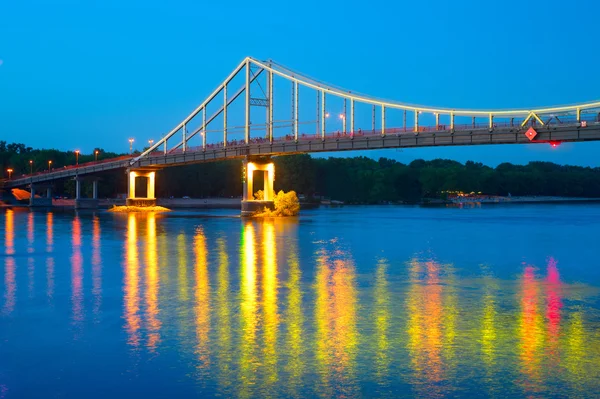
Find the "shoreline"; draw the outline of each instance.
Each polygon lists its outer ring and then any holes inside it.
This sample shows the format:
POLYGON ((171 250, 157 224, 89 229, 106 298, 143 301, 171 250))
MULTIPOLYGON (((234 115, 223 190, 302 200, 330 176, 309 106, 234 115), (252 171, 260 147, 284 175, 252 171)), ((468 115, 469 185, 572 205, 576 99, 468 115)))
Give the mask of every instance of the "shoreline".
MULTIPOLYGON (((312 209, 323 207, 364 206, 378 205, 439 206, 484 205, 484 204, 499 205, 521 204, 586 203, 600 203, 600 198, 561 197, 547 196, 516 196, 514 197, 499 197, 479 199, 441 200, 422 201, 418 203, 381 203, 377 204, 343 203, 329 204, 307 203, 301 203, 301 210, 312 209)), ((208 198, 206 199, 157 199, 157 205, 171 209, 241 209, 241 198, 208 198)), ((107 210, 114 206, 125 206, 125 199, 104 199, 99 201, 99 210, 107 210)), ((69 209, 74 208, 74 199, 62 199, 60 200, 53 200, 53 208, 62 209, 69 209)), ((9 204, 0 202, 0 208, 25 207, 29 206, 26 204, 9 204)))

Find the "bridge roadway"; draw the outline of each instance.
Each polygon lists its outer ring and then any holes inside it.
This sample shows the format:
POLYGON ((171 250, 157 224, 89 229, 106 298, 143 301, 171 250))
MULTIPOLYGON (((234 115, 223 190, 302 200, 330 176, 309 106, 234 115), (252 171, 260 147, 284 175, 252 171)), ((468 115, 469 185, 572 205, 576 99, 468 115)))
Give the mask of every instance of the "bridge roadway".
POLYGON ((508 144, 535 144, 552 142, 579 142, 600 140, 600 122, 588 122, 586 127, 582 127, 580 123, 554 124, 535 127, 538 134, 532 142, 526 137, 525 132, 530 126, 499 126, 491 130, 487 127, 465 128, 455 131, 426 128, 417 133, 401 128, 387 128, 384 136, 378 130, 353 134, 329 133, 324 140, 320 136, 310 135, 302 135, 297 142, 286 137, 274 139, 272 143, 265 139, 254 139, 248 146, 244 143, 223 145, 207 145, 206 150, 201 147, 189 147, 185 153, 180 149, 166 153, 154 152, 134 163, 132 158, 127 156, 114 159, 90 163, 24 176, 3 181, 5 188, 23 187, 33 183, 49 182, 54 180, 72 178, 104 172, 117 169, 136 168, 162 168, 197 163, 218 161, 228 159, 239 159, 249 156, 269 155, 273 156, 289 154, 397 148, 473 145, 508 144))

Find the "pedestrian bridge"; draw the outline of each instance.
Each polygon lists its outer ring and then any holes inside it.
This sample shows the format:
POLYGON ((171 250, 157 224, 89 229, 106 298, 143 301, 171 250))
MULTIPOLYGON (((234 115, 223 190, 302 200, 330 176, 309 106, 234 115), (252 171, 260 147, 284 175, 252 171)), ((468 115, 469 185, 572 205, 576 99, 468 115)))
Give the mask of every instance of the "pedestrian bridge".
POLYGON ((595 141, 600 139, 600 101, 573 105, 511 110, 474 110, 420 106, 382 99, 361 94, 321 82, 272 61, 259 61, 248 57, 195 109, 162 138, 141 154, 51 170, 46 172, 19 176, 3 182, 5 188, 41 185, 60 179, 72 178, 77 180, 77 194, 82 178, 92 179, 95 174, 116 169, 128 170, 128 202, 152 203, 154 199, 154 176, 157 171, 165 167, 230 159, 244 159, 247 178, 244 182, 243 202, 252 206, 252 177, 255 169, 266 173, 265 185, 266 201, 272 200, 274 172, 270 157, 289 154, 397 148, 473 145, 512 144, 549 144, 555 146, 563 142, 595 141), (142 199, 134 198, 136 177, 148 177, 148 197, 142 199))

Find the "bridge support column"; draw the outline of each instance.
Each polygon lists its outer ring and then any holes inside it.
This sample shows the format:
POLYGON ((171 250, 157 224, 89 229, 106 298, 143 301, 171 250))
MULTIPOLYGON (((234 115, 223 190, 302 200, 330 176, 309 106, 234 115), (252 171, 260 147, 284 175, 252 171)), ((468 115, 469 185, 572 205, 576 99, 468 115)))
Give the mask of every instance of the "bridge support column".
POLYGON ((155 189, 155 178, 156 170, 139 169, 135 170, 127 169, 128 179, 128 184, 126 204, 128 206, 156 206, 155 189), (147 177, 147 190, 146 197, 136 197, 136 177, 147 177))
POLYGON ((95 180, 92 182, 93 186, 93 193, 92 198, 96 200, 98 199, 98 180, 95 180))
POLYGON ((79 178, 75 178, 75 185, 76 183, 75 192, 75 199, 76 201, 81 199, 81 181, 79 178))
MULTIPOLYGON (((32 183, 30 186, 30 194, 29 207, 52 207, 51 188, 49 187, 46 188, 46 197, 41 197, 35 198, 36 188, 32 183)), ((43 190, 43 187, 37 187, 42 190, 43 190)))
POLYGON ((97 190, 98 178, 94 177, 84 178, 80 177, 76 177, 75 180, 76 184, 76 188, 75 209, 97 209, 99 206, 99 201, 97 197, 97 190), (93 193, 92 198, 82 198, 81 193, 81 186, 84 180, 88 180, 92 179, 93 189, 93 193))
POLYGON ((244 173, 243 188, 243 195, 241 207, 241 212, 242 216, 250 216, 257 211, 264 209, 266 207, 270 209, 274 209, 274 198, 275 194, 273 188, 275 176, 275 167, 270 157, 246 157, 243 162, 244 173), (254 193, 254 171, 263 172, 264 179, 263 194, 263 200, 255 200, 253 195, 254 193))

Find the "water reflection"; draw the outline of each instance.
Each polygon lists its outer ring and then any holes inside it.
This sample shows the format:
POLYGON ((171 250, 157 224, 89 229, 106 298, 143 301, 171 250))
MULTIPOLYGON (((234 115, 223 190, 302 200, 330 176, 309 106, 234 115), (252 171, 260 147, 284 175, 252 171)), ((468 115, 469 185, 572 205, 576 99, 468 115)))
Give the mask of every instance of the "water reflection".
MULTIPOLYGON (((208 396, 237 397, 339 397, 413 395, 423 397, 456 397, 473 388, 487 396, 589 397, 600 381, 600 339, 596 297, 592 288, 568 283, 574 271, 567 269, 568 259, 556 257, 516 265, 507 273, 490 262, 483 265, 440 261, 431 253, 415 255, 407 261, 386 250, 386 258, 367 255, 348 244, 349 238, 335 238, 322 232, 326 239, 314 239, 311 229, 295 222, 243 220, 233 233, 221 221, 189 219, 174 229, 164 217, 131 214, 116 220, 126 231, 118 238, 105 227, 102 214, 77 214, 64 223, 56 223, 65 215, 48 213, 32 219, 29 213, 8 211, 4 215, 4 241, 1 321, 26 313, 33 302, 40 309, 40 301, 29 300, 24 290, 17 298, 17 282, 28 280, 30 291, 52 303, 52 317, 62 310, 76 327, 79 343, 88 342, 85 334, 103 331, 107 340, 132 349, 119 355, 132 357, 134 372, 144 375, 146 366, 172 367, 169 372, 179 373, 183 388, 190 385, 208 396), (122 323, 117 334, 112 331, 108 308, 115 305, 114 293, 122 286, 122 323), (58 226, 68 227, 67 240, 61 240, 58 226), (30 269, 29 259, 36 259, 38 279, 30 269), (58 261, 63 254, 70 262, 63 271, 58 261), (109 267, 118 259, 123 269, 109 267), (46 267, 46 287, 41 267, 46 267), (31 239, 29 229, 38 229, 31 239), (46 259, 38 255, 46 248, 46 259), (14 230, 22 226, 22 235, 14 230)), ((3 323, 1 333, 12 323, 3 323)))
POLYGON ((298 255, 298 248, 296 232, 291 233, 291 227, 284 230, 285 235, 292 241, 287 244, 288 252, 288 282, 287 287, 288 291, 286 321, 287 323, 287 335, 286 346, 289 352, 287 370, 289 380, 287 384, 290 390, 291 396, 298 397, 302 384, 302 378, 305 372, 305 349, 303 299, 302 285, 302 273, 299 262, 298 255))
POLYGON ((315 302, 316 316, 316 356, 319 373, 321 377, 322 388, 327 396, 335 394, 345 396, 355 396, 357 392, 356 381, 356 360, 359 336, 357 328, 357 295, 355 285, 355 271, 353 263, 348 253, 337 246, 335 240, 331 245, 335 246, 331 250, 325 247, 321 248, 317 254, 316 296, 315 302))
POLYGON ((16 290, 16 281, 15 274, 16 264, 13 255, 15 251, 14 246, 14 211, 11 209, 7 209, 5 216, 5 227, 4 231, 5 253, 7 255, 4 259, 4 302, 2 312, 4 315, 8 315, 14 311, 16 290))
POLYGON ((389 336, 390 331, 390 295, 388 285, 387 276, 388 260, 383 258, 378 260, 376 271, 374 293, 374 313, 373 311, 375 337, 374 341, 375 379, 381 387, 386 388, 390 385, 388 377, 391 360, 389 336))
POLYGON ((27 215, 27 252, 30 256, 27 258, 27 262, 28 290, 29 298, 33 298, 34 294, 35 280, 35 260, 33 256, 31 256, 35 250, 34 247, 34 242, 35 238, 34 231, 35 227, 34 222, 34 212, 29 211, 27 215))
POLYGON ((83 297, 83 266, 82 243, 81 221, 77 214, 72 221, 72 237, 71 244, 72 248, 71 265, 71 285, 72 293, 71 297, 72 305, 72 319, 75 325, 79 326, 83 320, 84 316, 83 297))
POLYGON ((15 250, 14 249, 14 211, 11 209, 7 209, 5 215, 5 229, 4 233, 5 249, 5 255, 13 255, 15 250))
POLYGON ((196 347, 197 363, 197 367, 202 370, 207 370, 210 365, 210 344, 209 340, 211 317, 210 289, 208 271, 206 239, 202 229, 198 227, 194 240, 195 266, 195 278, 196 282, 195 291, 195 298, 196 302, 195 307, 196 333, 197 343, 196 347))
POLYGON ((158 298, 159 288, 159 281, 156 240, 156 221, 155 214, 147 214, 146 227, 147 232, 146 251, 146 291, 145 295, 146 307, 146 328, 148 332, 147 347, 151 353, 155 351, 160 340, 160 333, 161 323, 158 318, 159 310, 158 298))
POLYGON ((253 223, 248 221, 243 224, 241 248, 242 252, 241 277, 240 283, 241 287, 240 322, 241 332, 240 355, 239 367, 240 371, 240 380, 241 384, 239 393, 241 397, 248 397, 252 396, 251 388, 256 384, 256 374, 259 362, 257 358, 255 341, 256 339, 258 322, 257 305, 255 233, 253 223))
POLYGON ((411 285, 407 297, 407 308, 408 318, 407 323, 408 345, 407 345, 413 368, 415 380, 420 382, 416 385, 420 395, 431 397, 443 397, 447 388, 445 382, 449 378, 448 373, 455 371, 453 367, 454 355, 455 324, 456 304, 455 293, 452 287, 450 269, 448 264, 444 270, 439 262, 433 259, 421 260, 415 257, 410 263, 410 281, 411 285))
POLYGON ((137 236, 137 222, 136 217, 133 213, 129 213, 128 218, 126 245, 126 251, 124 280, 124 289, 125 293, 124 302, 126 329, 128 336, 128 344, 137 349, 140 340, 139 333, 140 326, 139 303, 139 266, 137 236))
POLYGON ((262 224, 262 239, 263 257, 262 280, 264 329, 264 360, 263 362, 265 370, 265 389, 269 392, 271 387, 276 383, 278 378, 277 365, 277 340, 279 320, 278 319, 278 308, 277 297, 278 283, 277 254, 275 236, 275 231, 273 220, 265 220, 262 224))
POLYGON ((54 215, 51 211, 46 214, 46 251, 48 252, 48 256, 46 260, 46 295, 51 304, 54 294, 54 268, 55 266, 54 257, 52 253, 54 248, 54 215))
POLYGON ((230 292, 229 258, 227 252, 227 244, 223 237, 217 238, 217 249, 219 260, 219 265, 217 275, 216 310, 217 316, 216 326, 218 339, 217 344, 218 350, 216 350, 219 374, 218 375, 219 385, 225 393, 229 392, 233 379, 232 373, 233 365, 232 340, 230 292))
POLYGON ((100 221, 97 215, 92 218, 92 294, 94 299, 93 312, 95 316, 95 320, 98 321, 98 318, 102 301, 102 271, 101 248, 101 236, 100 221))

